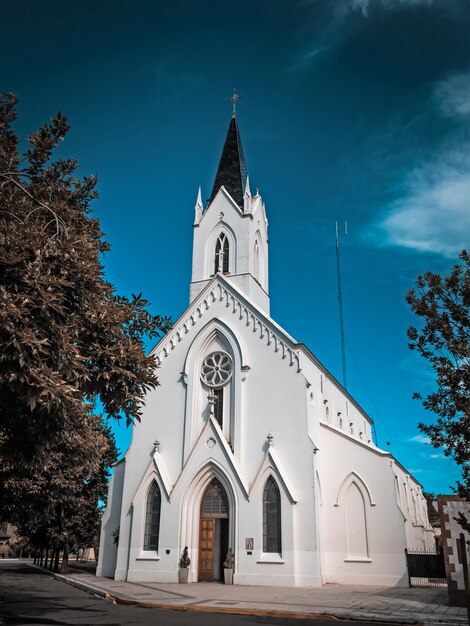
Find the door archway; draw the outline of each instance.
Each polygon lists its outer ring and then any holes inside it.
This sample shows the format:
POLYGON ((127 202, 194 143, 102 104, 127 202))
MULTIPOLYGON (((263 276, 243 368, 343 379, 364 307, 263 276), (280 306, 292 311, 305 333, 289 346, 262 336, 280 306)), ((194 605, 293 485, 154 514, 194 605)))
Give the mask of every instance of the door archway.
POLYGON ((223 576, 223 564, 228 547, 229 533, 229 501, 224 488, 217 478, 213 478, 203 495, 200 509, 199 544, 198 581, 211 582, 215 580, 220 580, 223 576))

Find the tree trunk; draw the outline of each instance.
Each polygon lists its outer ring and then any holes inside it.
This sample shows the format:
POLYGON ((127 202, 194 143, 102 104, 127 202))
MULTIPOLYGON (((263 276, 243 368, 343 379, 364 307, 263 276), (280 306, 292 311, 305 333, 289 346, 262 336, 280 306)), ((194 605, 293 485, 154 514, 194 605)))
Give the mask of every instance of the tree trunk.
POLYGON ((44 564, 44 568, 47 569, 48 565, 49 548, 47 545, 45 549, 44 564))
POLYGON ((57 573, 59 570, 59 565, 60 549, 58 546, 56 549, 54 562, 54 566, 53 571, 57 573))
POLYGON ((68 573, 68 545, 65 545, 63 549, 63 554, 61 567, 60 569, 60 573, 64 574, 68 573))
POLYGON ((54 562, 55 549, 54 545, 51 549, 50 557, 49 570, 51 571, 53 570, 54 562))

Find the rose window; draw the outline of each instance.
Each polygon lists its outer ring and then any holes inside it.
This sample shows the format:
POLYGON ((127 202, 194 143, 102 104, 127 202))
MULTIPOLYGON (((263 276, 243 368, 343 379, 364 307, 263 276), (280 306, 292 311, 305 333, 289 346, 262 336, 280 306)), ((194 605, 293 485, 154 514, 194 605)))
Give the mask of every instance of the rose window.
POLYGON ((201 378, 208 386, 216 388, 225 385, 230 380, 232 373, 232 359, 227 353, 221 352, 213 352, 206 357, 203 362, 201 372, 201 378))

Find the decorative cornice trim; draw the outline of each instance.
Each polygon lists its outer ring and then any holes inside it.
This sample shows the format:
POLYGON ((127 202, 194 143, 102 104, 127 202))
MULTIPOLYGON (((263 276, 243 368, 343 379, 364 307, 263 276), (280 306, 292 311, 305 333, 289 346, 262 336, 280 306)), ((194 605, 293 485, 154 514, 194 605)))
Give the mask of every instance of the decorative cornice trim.
POLYGON ((225 302, 225 306, 230 309, 236 319, 241 323, 252 329, 253 333, 257 333, 260 340, 264 341, 266 346, 272 346, 273 351, 281 356, 291 367, 295 366, 297 373, 302 372, 299 350, 295 348, 298 344, 270 319, 257 309, 255 305, 246 298, 221 274, 217 274, 177 321, 172 329, 155 347, 150 353, 155 355, 157 366, 161 366, 175 348, 193 329, 215 302, 225 302))
POLYGON ((173 487, 161 453, 159 451, 155 451, 153 458, 156 467, 160 476, 162 484, 166 493, 168 501, 170 501, 171 494, 173 487))

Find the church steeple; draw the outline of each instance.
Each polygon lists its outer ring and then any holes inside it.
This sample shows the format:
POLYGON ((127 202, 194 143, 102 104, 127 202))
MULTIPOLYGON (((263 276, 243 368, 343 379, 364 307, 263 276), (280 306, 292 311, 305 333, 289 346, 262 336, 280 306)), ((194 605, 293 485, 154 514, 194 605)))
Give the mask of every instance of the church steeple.
POLYGON ((236 203, 243 209, 244 202, 243 199, 246 186, 247 176, 247 170, 236 117, 235 111, 232 116, 226 137, 215 180, 210 199, 211 203, 222 185, 227 191, 236 203))
POLYGON ((254 196, 251 192, 237 122, 235 108, 236 102, 240 96, 234 93, 231 99, 234 109, 226 137, 212 192, 208 206, 203 210, 201 191, 198 192, 195 209, 192 274, 190 290, 191 303, 216 275, 221 275, 260 308, 269 314, 268 271, 268 225, 264 203, 257 189, 254 196))

